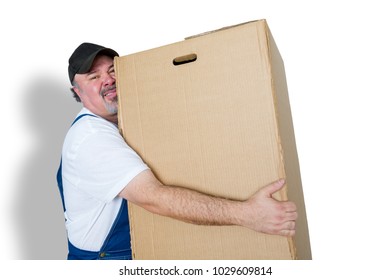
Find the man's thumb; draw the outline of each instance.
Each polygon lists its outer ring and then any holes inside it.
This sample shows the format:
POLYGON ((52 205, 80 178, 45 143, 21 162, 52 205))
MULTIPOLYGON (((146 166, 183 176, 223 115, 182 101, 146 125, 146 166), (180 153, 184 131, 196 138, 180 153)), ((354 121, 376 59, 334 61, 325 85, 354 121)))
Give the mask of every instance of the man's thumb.
POLYGON ((280 179, 266 186, 262 189, 262 191, 266 196, 271 197, 273 193, 274 193, 278 191, 283 187, 285 183, 285 179, 280 179))

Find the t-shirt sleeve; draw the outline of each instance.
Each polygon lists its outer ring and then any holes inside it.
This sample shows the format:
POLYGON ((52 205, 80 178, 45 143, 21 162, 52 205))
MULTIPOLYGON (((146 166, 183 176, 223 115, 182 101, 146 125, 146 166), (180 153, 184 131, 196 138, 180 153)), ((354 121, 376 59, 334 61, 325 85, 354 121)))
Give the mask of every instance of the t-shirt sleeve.
POLYGON ((79 181, 77 185, 80 190, 97 199, 106 202, 110 201, 119 194, 128 183, 137 175, 148 168, 138 154, 130 147, 126 143, 116 127, 108 125, 104 126, 100 129, 91 133, 83 140, 78 149, 75 167, 78 172, 79 181))

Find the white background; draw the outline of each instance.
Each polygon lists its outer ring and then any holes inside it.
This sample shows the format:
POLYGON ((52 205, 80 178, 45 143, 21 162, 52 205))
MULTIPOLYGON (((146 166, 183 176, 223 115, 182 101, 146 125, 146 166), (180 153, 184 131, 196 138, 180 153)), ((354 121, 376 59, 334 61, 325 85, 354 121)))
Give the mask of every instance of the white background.
MULTIPOLYGON (((230 25, 257 19, 266 19, 284 60, 291 104, 311 237, 313 261, 294 264, 282 262, 270 263, 284 275, 302 279, 340 277, 386 275, 389 250, 389 160, 390 154, 389 111, 390 19, 386 1, 263 1, 259 0, 221 1, 153 1, 149 0, 129 1, 73 1, 16 1, 2 2, 0 11, 1 45, 2 108, 1 112, 3 132, 1 138, 1 211, 0 256, 6 264, 6 271, 28 275, 37 273, 46 263, 15 260, 60 260, 66 257, 66 240, 61 206, 55 179, 63 137, 71 121, 80 108, 70 95, 67 68, 68 57, 82 41, 93 42, 113 48, 123 55, 179 41, 188 36, 230 25), (29 268, 18 270, 22 264, 29 268)), ((278 279, 276 271, 271 278, 278 279)))

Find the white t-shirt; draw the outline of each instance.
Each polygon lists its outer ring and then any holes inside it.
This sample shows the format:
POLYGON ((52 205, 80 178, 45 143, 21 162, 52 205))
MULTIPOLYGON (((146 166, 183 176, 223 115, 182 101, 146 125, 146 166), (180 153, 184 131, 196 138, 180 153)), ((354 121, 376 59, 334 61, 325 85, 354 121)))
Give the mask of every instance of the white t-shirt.
MULTIPOLYGON (((75 123, 69 130, 65 138, 62 153, 62 173, 64 198, 66 210, 65 215, 68 238, 73 245, 80 249, 92 251, 99 251, 116 217, 123 199, 117 196, 130 181, 137 175, 148 168, 142 160, 133 149, 129 147, 120 134, 116 125, 100 117, 84 116, 75 123)), ((89 110, 83 108, 79 114, 92 114, 89 110)))

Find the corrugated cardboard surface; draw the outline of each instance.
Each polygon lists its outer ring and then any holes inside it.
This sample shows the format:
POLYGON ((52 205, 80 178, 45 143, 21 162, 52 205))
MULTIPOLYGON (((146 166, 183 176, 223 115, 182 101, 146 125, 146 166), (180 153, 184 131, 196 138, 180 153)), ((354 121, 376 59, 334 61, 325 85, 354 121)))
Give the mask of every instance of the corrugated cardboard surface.
POLYGON ((124 138, 142 157, 164 184, 182 186, 210 194, 243 201, 263 186, 282 177, 287 178, 287 187, 276 195, 276 199, 292 199, 298 206, 299 216, 296 237, 292 238, 261 234, 239 226, 199 226, 152 214, 134 205, 129 205, 131 224, 132 243, 134 259, 311 259, 311 252, 301 182, 283 63, 264 19, 218 31, 166 46, 117 58, 115 62, 119 100, 119 125, 124 138), (196 60, 186 64, 174 65, 175 58, 196 54, 196 60))

